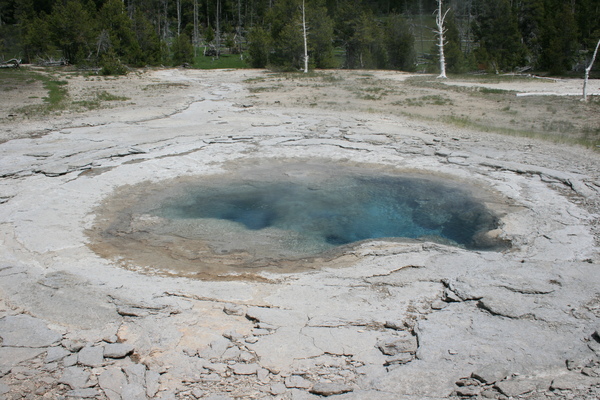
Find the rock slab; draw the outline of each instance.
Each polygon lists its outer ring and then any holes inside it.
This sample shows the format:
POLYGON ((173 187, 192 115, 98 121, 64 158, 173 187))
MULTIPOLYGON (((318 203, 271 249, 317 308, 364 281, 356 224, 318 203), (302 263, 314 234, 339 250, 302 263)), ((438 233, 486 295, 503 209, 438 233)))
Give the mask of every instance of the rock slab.
POLYGON ((23 347, 38 348, 51 346, 62 339, 62 335, 49 329, 46 324, 41 320, 28 315, 20 314, 22 315, 8 316, 0 319, 0 338, 2 338, 2 345, 12 347, 23 347))

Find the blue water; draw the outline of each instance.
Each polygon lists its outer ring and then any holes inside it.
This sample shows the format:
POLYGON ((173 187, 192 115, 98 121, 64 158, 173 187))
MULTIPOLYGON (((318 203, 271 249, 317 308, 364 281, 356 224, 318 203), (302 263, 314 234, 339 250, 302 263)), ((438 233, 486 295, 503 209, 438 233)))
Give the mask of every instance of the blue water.
POLYGON ((348 175, 312 184, 308 182, 228 181, 217 184, 190 186, 184 195, 167 202, 159 212, 161 216, 172 219, 196 220, 200 225, 205 221, 217 219, 234 222, 243 230, 258 232, 271 228, 294 232, 308 241, 322 243, 332 247, 369 239, 388 238, 434 238, 467 248, 479 248, 474 236, 479 232, 497 228, 497 221, 487 209, 466 191, 452 185, 435 180, 390 176, 378 177, 374 176, 348 175))

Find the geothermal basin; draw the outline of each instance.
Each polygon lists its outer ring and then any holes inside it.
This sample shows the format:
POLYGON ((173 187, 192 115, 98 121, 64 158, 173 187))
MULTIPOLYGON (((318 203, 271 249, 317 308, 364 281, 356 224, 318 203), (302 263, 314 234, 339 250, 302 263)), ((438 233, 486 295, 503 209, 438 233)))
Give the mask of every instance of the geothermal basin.
MULTIPOLYGON (((325 86, 262 71, 200 71, 183 69, 150 71, 113 79, 90 80, 78 73, 68 80, 85 91, 91 87, 132 98, 131 102, 82 113, 4 118, 0 147, 0 398, 92 398, 320 400, 328 393, 338 400, 430 400, 470 398, 574 399, 593 400, 600 398, 600 289, 599 258, 600 172, 597 151, 524 137, 512 137, 426 120, 407 119, 402 106, 387 95, 377 102, 339 94, 345 83, 371 85, 362 72, 338 71, 345 78, 325 86), (268 81, 282 90, 262 90, 268 81)), ((474 119, 496 110, 507 119, 545 121, 529 112, 538 100, 495 93, 487 104, 482 92, 451 89, 442 91, 462 113, 474 119)), ((374 72, 378 85, 397 89, 412 99, 439 93, 442 81, 422 90, 401 82, 402 73, 374 72)), ((516 82, 505 90, 550 92, 567 83, 536 79, 516 82)), ((584 104, 559 97, 552 99, 554 110, 577 108, 578 118, 591 125, 597 117, 579 113, 584 104)), ((434 115, 446 106, 418 107, 434 115)), ((3 92, 4 102, 17 91, 3 92)))

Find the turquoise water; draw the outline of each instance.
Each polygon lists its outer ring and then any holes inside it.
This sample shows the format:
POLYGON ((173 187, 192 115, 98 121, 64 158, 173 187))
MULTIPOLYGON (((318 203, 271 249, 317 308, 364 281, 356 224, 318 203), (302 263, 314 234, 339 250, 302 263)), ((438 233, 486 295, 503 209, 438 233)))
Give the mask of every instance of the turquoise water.
POLYGON ((201 231, 202 224, 217 220, 228 221, 234 224, 236 229, 246 232, 248 237, 257 236, 263 231, 292 232, 298 246, 304 241, 314 247, 314 243, 319 243, 319 250, 370 239, 393 238, 431 239, 472 249, 482 248, 475 238, 476 234, 497 228, 497 220, 483 205, 459 187, 436 180, 391 176, 367 176, 358 174, 333 177, 315 182, 302 179, 275 182, 238 180, 207 184, 190 185, 182 195, 165 202, 157 212, 160 216, 173 220, 196 221, 201 231))

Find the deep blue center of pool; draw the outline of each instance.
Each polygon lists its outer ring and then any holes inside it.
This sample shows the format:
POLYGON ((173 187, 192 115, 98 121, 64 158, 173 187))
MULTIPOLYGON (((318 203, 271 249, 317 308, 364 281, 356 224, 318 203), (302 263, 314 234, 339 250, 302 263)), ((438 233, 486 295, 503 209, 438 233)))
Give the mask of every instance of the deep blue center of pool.
POLYGON ((389 176, 380 177, 344 176, 317 184, 306 182, 247 182, 243 181, 206 185, 189 188, 184 195, 171 200, 158 213, 165 218, 203 221, 213 219, 230 221, 249 231, 260 231, 271 228, 286 231, 292 231, 308 240, 321 242, 330 246, 342 245, 368 239, 389 238, 424 238, 441 240, 469 248, 479 248, 474 238, 477 233, 497 228, 497 220, 484 205, 472 197, 469 192, 458 187, 435 180, 389 176))

